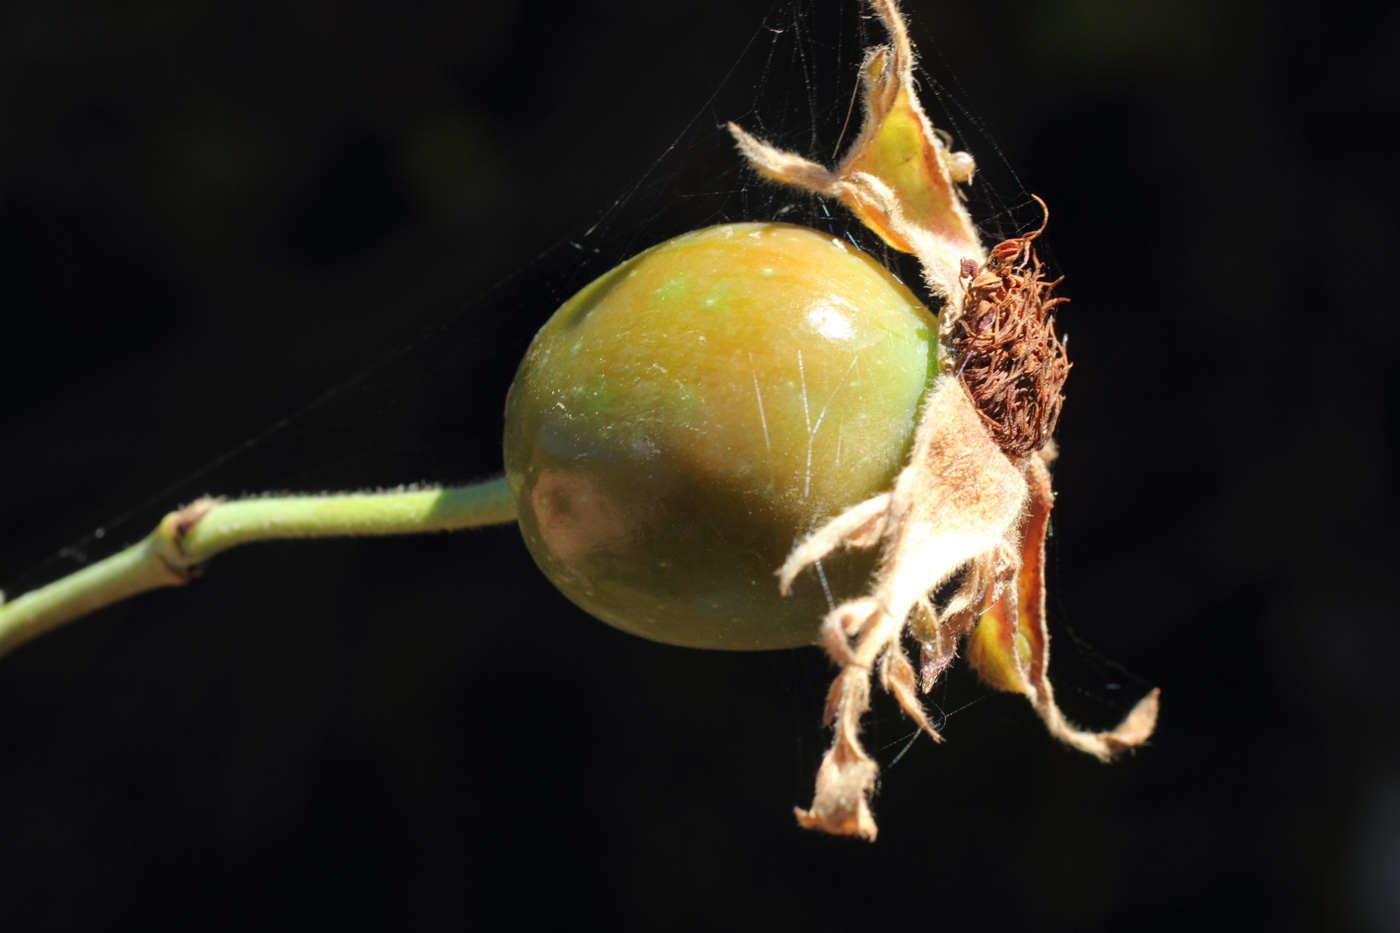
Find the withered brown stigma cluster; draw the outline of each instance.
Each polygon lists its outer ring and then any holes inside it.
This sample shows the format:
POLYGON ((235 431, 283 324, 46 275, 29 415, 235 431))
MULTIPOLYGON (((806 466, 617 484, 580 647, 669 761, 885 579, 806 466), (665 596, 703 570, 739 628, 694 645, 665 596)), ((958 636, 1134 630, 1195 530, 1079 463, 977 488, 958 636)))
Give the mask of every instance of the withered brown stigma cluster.
POLYGON ((1053 307, 1069 299, 1052 295, 1060 280, 1047 281, 1031 243, 1042 230, 998 243, 981 269, 972 260, 962 260, 962 275, 967 281, 962 313, 950 336, 960 378, 984 420, 990 435, 1008 456, 1016 458, 1041 450, 1053 435, 1063 402, 1063 387, 1070 367, 1063 342, 1055 335, 1053 307))

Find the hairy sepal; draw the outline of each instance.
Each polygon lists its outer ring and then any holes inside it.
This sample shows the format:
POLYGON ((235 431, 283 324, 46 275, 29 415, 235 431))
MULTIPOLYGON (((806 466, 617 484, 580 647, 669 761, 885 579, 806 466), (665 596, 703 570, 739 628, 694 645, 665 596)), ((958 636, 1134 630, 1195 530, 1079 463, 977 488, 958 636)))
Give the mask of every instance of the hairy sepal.
POLYGON ((900 643, 908 620, 918 617, 923 652, 943 650, 962 636, 989 586, 994 594, 1009 587, 1017 571, 1018 534, 1028 490, 1021 471, 993 444, 963 386, 956 379, 941 376, 925 401, 911 462, 898 476, 891 494, 869 500, 838 516, 797 547, 778 574, 785 589, 799 573, 838 548, 882 547, 881 557, 869 595, 837 605, 824 620, 824 646, 842 668, 828 697, 827 721, 834 729, 833 743, 819 771, 813 806, 796 812, 803 826, 873 839, 877 831, 867 803, 878 771, 859 741, 860 719, 869 706, 870 676, 878 667, 882 684, 923 730, 938 739, 917 696, 915 672, 900 643), (941 612, 928 600, 928 594, 963 573, 947 609, 941 612))
POLYGON ((1023 468, 1028 493, 1026 514, 1020 529, 1021 546, 1016 587, 1005 587, 996 598, 990 598, 967 645, 967 658, 983 681, 994 688, 1025 695, 1055 737, 1104 761, 1149 739, 1157 718, 1159 690, 1153 689, 1112 730, 1100 732, 1085 730, 1069 722, 1057 706, 1047 674, 1049 662, 1049 634, 1046 627, 1045 544, 1053 498, 1047 462, 1053 455, 1053 447, 1025 460, 1023 468))
MULTIPOLYGON (((933 293, 950 300, 957 294, 962 259, 972 259, 980 266, 988 258, 956 184, 970 180, 974 165, 967 153, 953 153, 929 121, 918 100, 913 77, 914 57, 902 16, 893 0, 871 0, 871 4, 890 34, 891 43, 868 50, 862 69, 864 119, 861 132, 834 170, 762 142, 731 122, 728 127, 744 157, 765 177, 838 200, 893 248, 915 255, 921 262, 926 282, 933 293)), ((952 319, 944 318, 945 332, 952 319)))

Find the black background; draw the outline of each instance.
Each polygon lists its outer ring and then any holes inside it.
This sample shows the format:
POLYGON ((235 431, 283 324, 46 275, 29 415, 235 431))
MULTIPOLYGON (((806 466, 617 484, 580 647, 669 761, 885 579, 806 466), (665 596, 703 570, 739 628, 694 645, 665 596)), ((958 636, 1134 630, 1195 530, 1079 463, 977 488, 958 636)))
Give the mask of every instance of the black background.
MULTIPOLYGON (((1072 717, 1106 727, 1149 685, 1163 687, 1163 718, 1151 747, 1108 768, 1053 742, 1021 699, 987 692, 963 671, 934 693, 948 742, 919 742, 883 777, 876 844, 819 837, 794 826, 826 738, 815 722, 830 669, 816 650, 735 656, 650 645, 591 621, 546 585, 509 527, 425 539, 259 545, 221 556, 195 586, 147 595, 49 635, 0 662, 0 926, 6 929, 370 928, 835 929, 856 923, 914 928, 1400 929, 1400 630, 1396 624, 1396 153, 1390 137, 1400 85, 1400 9, 1342 2, 999 0, 911 5, 929 88, 954 86, 947 115, 994 185, 978 208, 990 228, 1035 222, 1025 190, 1051 203, 1048 249, 1073 301, 1062 313, 1075 365, 1062 427, 1052 576, 1053 677, 1072 717)), ((830 152, 848 100, 861 24, 851 0, 798 8, 723 0, 540 2, 23 3, 0 12, 0 580, 13 595, 139 537, 168 509, 197 495, 471 481, 498 470, 501 400, 527 339, 569 290, 637 248, 699 223, 770 216, 785 196, 749 187, 715 124, 734 117, 814 156, 830 152), (828 58, 805 74, 798 46, 828 58)), ((870 718, 870 744, 888 764, 909 729, 883 700, 870 718)))

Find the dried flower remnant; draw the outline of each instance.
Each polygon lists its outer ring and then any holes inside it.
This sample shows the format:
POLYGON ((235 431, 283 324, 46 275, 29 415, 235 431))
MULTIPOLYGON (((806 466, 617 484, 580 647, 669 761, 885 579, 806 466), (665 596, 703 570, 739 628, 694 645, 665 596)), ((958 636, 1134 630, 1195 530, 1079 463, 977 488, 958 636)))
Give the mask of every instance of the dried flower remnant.
POLYGON ((980 269, 970 259, 962 261, 961 276, 967 280, 962 313, 949 335, 959 378, 970 394, 993 439, 1011 457, 1021 457, 1042 449, 1052 436, 1063 404, 1062 390, 1070 367, 1063 344, 1055 335, 1053 308, 1069 299, 1051 296, 1061 279, 1046 281, 1031 242, 1044 230, 1043 226, 1027 236, 1006 240, 994 248, 986 265, 980 269))
POLYGON ((1152 690, 1111 732, 1091 732, 1074 727, 1058 710, 1047 677, 1049 637, 1045 627, 1044 543, 1053 496, 1048 467, 1068 363, 1053 328, 1054 282, 1045 281, 1031 243, 1041 231, 1005 241, 986 253, 956 185, 971 179, 974 164, 967 153, 953 153, 923 112, 913 85, 913 55, 902 14, 893 0, 869 0, 892 40, 867 52, 862 71, 865 118, 861 133, 834 170, 765 144, 730 123, 740 151, 758 172, 775 181, 839 200, 892 247, 917 256, 928 288, 944 301, 940 334, 949 347, 925 399, 910 462, 896 478, 892 489, 846 510, 799 544, 778 573, 785 593, 799 573, 839 548, 880 548, 880 560, 868 595, 837 605, 823 621, 823 646, 840 669, 827 698, 825 718, 835 734, 819 770, 813 804, 796 812, 802 826, 873 839, 877 830, 868 802, 879 768, 860 743, 860 719, 868 708, 872 672, 919 727, 938 740, 917 695, 915 670, 901 644, 906 628, 920 646, 919 678, 924 692, 931 688, 966 639, 968 659, 989 686, 1026 695, 1055 737, 1105 760, 1148 739, 1155 725, 1158 693, 1152 690), (952 582, 951 598, 937 606, 929 594, 952 582))

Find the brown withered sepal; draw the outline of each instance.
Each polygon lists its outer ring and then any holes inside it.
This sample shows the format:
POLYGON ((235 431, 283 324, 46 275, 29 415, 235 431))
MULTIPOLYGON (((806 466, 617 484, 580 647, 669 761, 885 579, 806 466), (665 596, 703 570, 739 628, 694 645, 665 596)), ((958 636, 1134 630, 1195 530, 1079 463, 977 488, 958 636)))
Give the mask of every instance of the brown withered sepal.
POLYGON ((1053 308, 1068 299, 1052 295, 1061 278, 1048 282, 1031 243, 1042 232, 1038 230, 1026 236, 1006 240, 995 246, 983 267, 964 258, 961 272, 967 281, 961 315, 953 327, 950 338, 959 377, 972 398, 992 438, 1008 456, 1019 458, 1040 450, 1052 437, 1063 404, 1063 387, 1070 367, 1063 342, 1055 335, 1053 308))

